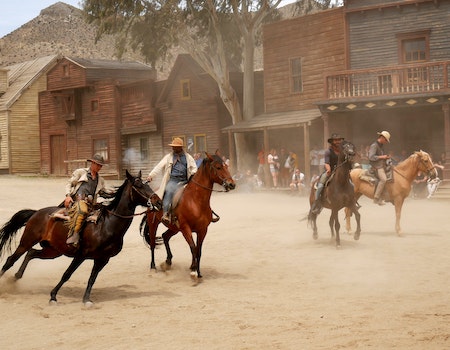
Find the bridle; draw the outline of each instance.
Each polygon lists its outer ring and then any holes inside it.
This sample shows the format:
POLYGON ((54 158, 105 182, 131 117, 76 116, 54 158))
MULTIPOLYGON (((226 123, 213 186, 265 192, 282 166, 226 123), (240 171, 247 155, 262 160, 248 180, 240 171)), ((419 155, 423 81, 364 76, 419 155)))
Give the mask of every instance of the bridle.
MULTIPOLYGON (((214 175, 218 177, 222 182, 222 186, 226 189, 224 190, 215 190, 212 188, 210 188, 199 183, 194 180, 194 178, 193 177, 190 181, 200 187, 208 190, 214 192, 228 192, 227 181, 225 181, 229 179, 225 178, 224 178, 219 175, 217 169, 212 165, 215 163, 217 163, 216 159, 209 163, 209 168, 211 172, 214 172, 214 175)), ((225 166, 227 165, 222 165, 225 166)))
MULTIPOLYGON (((428 177, 432 178, 436 177, 436 173, 434 171, 432 174, 432 170, 436 170, 434 166, 428 167, 427 168, 425 162, 422 158, 422 156, 418 156, 416 153, 415 155, 417 159, 418 157, 417 161, 418 165, 420 162, 426 168, 427 176, 430 176, 428 177)), ((405 179, 407 179, 402 173, 397 170, 397 167, 393 167, 393 169, 394 171, 405 179)))
MULTIPOLYGON (((151 199, 155 197, 157 193, 153 193, 150 197, 148 197, 143 193, 133 184, 131 185, 131 189, 130 198, 132 202, 134 202, 134 198, 133 193, 136 192, 139 197, 147 201, 146 206, 152 210, 156 207, 151 203, 151 199)), ((138 213, 130 215, 121 215, 114 212, 110 210, 106 210, 109 211, 107 212, 117 217, 127 219, 142 215, 146 213, 148 209, 145 210, 145 211, 138 213)), ((145 183, 143 182, 143 184, 147 184, 145 183)))

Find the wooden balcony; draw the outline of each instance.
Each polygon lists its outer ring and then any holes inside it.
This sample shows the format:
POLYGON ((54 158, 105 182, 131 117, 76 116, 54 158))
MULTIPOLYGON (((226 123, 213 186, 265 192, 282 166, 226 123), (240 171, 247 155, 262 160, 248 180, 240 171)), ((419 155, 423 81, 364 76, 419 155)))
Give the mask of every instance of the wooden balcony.
POLYGON ((367 98, 397 95, 403 95, 437 93, 441 92, 444 93, 450 91, 449 81, 450 81, 449 71, 450 61, 438 62, 371 69, 346 71, 339 74, 327 76, 325 84, 325 97, 332 100, 341 99, 367 98))

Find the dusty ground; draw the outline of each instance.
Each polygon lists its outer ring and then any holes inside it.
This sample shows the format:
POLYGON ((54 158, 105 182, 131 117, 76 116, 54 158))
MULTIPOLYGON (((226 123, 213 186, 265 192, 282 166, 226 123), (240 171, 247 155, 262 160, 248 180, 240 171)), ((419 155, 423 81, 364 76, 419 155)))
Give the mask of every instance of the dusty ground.
MULTIPOLYGON (((203 280, 197 284, 189 277, 190 252, 181 234, 173 238, 174 265, 171 271, 153 273, 149 272, 149 251, 144 245, 138 231, 139 219, 135 219, 126 237, 123 251, 109 263, 99 276, 91 296, 96 306, 86 310, 81 301, 92 263, 86 262, 60 291, 57 306, 48 305, 49 292, 59 280, 70 259, 63 257, 49 261, 32 261, 22 280, 13 283, 13 275, 19 267, 18 263, 0 279, 0 349, 193 349, 409 349, 450 349, 450 253, 449 202, 408 199, 404 207, 402 225, 405 235, 400 238, 394 232, 393 206, 377 207, 367 200, 362 200, 362 234, 359 242, 342 233, 342 250, 336 250, 330 239, 328 224, 329 210, 319 216, 319 239, 315 242, 305 221, 300 221, 308 209, 306 198, 271 192, 249 194, 236 192, 214 193, 212 200, 213 208, 223 217, 219 223, 211 225, 204 246, 202 264, 203 280)), ((0 180, 0 224, 4 223, 17 211, 24 208, 38 208, 59 203, 63 196, 64 179, 21 178, 2 176, 0 180)), ((165 259, 164 248, 157 249, 158 264, 165 259)))

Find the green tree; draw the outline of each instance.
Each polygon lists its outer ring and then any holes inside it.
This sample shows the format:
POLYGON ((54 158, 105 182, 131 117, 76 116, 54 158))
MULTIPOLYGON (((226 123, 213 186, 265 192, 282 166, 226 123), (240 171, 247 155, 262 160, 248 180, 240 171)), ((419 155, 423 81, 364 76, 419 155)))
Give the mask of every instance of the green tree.
MULTIPOLYGON (((282 0, 122 0, 85 0, 81 3, 89 21, 98 25, 98 37, 104 34, 117 34, 117 49, 120 56, 129 44, 133 50, 140 50, 150 65, 156 68, 156 61, 166 58, 172 47, 178 47, 192 56, 196 61, 217 83, 221 98, 231 116, 233 124, 254 118, 254 52, 264 21, 277 19, 277 8, 282 0), (241 109, 238 97, 229 80, 230 67, 242 69, 244 77, 243 96, 243 108, 241 109)), ((236 152, 238 163, 244 164, 245 141, 242 135, 235 134, 236 152)), ((315 3, 321 7, 328 7, 331 0, 301 0, 307 10, 315 3)))

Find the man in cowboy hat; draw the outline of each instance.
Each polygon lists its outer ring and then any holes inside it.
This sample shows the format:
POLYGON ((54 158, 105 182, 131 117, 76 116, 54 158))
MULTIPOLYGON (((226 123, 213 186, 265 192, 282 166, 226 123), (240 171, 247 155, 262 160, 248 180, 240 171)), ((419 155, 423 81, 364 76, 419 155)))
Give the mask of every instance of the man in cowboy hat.
POLYGON ((321 194, 324 187, 329 177, 336 167, 338 162, 338 157, 340 150, 340 144, 345 139, 336 133, 333 133, 327 141, 331 146, 325 151, 324 158, 324 165, 325 171, 321 174, 317 184, 317 189, 315 195, 315 200, 311 208, 311 212, 316 215, 319 214, 322 208, 321 201, 321 194))
POLYGON ((374 203, 381 205, 383 205, 386 203, 381 198, 382 193, 384 189, 387 178, 385 168, 386 164, 386 160, 390 158, 390 155, 384 153, 383 145, 390 142, 391 134, 387 131, 382 131, 377 133, 378 137, 377 140, 372 143, 369 149, 368 156, 371 165, 375 170, 377 176, 379 180, 374 194, 374 203))
POLYGON ((183 150, 184 143, 181 138, 175 137, 169 145, 172 147, 172 151, 162 158, 162 159, 149 174, 147 179, 150 183, 156 175, 161 174, 162 178, 161 184, 156 193, 160 198, 163 198, 163 216, 161 220, 164 224, 171 224, 170 211, 173 197, 178 187, 185 184, 191 176, 197 172, 197 166, 193 157, 188 153, 183 150))
POLYGON ((80 168, 75 170, 66 185, 66 197, 64 201, 64 205, 66 208, 70 208, 69 213, 70 217, 68 238, 66 242, 68 244, 73 244, 75 247, 78 243, 80 238, 80 232, 84 222, 89 213, 89 206, 96 203, 98 194, 100 190, 105 189, 105 181, 99 174, 99 172, 104 164, 105 164, 103 156, 99 154, 95 154, 94 156, 86 160, 90 162, 90 168, 80 168))

